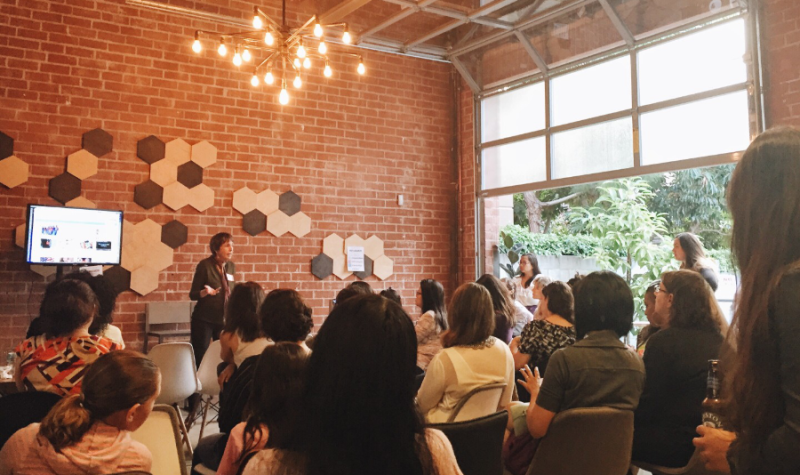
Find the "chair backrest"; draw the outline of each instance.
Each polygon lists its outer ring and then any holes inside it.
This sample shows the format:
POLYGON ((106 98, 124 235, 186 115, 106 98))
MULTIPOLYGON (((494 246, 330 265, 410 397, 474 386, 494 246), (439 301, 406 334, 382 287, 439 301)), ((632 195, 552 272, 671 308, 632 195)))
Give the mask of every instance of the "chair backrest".
POLYGON ((546 435, 540 442, 528 471, 528 475, 537 474, 560 475, 625 475, 629 470, 633 438, 633 412, 604 407, 571 409, 558 413, 553 419, 546 435))
POLYGON ((502 454, 503 438, 508 416, 506 410, 479 418, 462 422, 435 424, 428 427, 441 430, 447 436, 453 447, 458 464, 464 475, 503 475, 502 454))
POLYGON ((175 409, 167 405, 155 405, 151 414, 142 426, 131 434, 132 438, 146 446, 150 451, 153 457, 151 469, 152 475, 188 475, 180 430, 179 417, 175 409))
POLYGON ((14 433, 32 423, 40 422, 48 413, 53 406, 62 399, 59 395, 49 392, 32 391, 28 392, 15 393, 0 398, 0 449, 14 433))
POLYGON ((153 347, 148 355, 159 368, 161 372, 161 392, 156 401, 159 404, 173 404, 181 401, 198 391, 199 387, 196 373, 194 352, 191 344, 183 342, 162 343, 153 347))
POLYGON ((498 412, 502 394, 506 387, 506 383, 495 383, 478 387, 467 393, 456 405, 450 415, 447 422, 459 422, 474 419, 498 412))
POLYGON ((146 326, 155 324, 186 323, 190 322, 191 317, 192 303, 188 301, 170 301, 166 302, 151 302, 146 304, 146 326))
POLYGON ((217 367, 223 361, 220 355, 221 343, 219 340, 213 340, 207 350, 197 371, 197 375, 201 386, 200 393, 214 396, 219 395, 221 390, 218 382, 217 371, 217 367))

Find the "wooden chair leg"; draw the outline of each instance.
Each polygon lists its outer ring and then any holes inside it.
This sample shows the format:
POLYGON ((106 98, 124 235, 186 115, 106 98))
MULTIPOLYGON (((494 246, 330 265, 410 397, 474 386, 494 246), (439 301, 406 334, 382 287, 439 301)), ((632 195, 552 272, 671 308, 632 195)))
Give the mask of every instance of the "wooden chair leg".
POLYGON ((203 438, 204 429, 206 425, 208 412, 211 398, 210 394, 206 400, 203 409, 202 421, 201 423, 199 435, 199 441, 203 438))
POLYGON ((178 414, 178 417, 183 438, 183 443, 188 447, 190 457, 194 456, 193 455, 193 449, 189 438, 189 434, 186 426, 184 422, 182 414, 178 404, 176 403, 172 405, 176 410, 178 414))

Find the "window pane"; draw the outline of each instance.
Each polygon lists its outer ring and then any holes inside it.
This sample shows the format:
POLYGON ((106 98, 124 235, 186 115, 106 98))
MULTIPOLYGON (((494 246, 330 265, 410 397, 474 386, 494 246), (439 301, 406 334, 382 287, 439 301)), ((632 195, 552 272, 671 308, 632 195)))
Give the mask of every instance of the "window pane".
POLYGON ((482 150, 482 189, 490 189, 527 183, 546 181, 546 157, 545 146, 546 142, 544 136, 489 148, 482 150))
POLYGON ((746 66, 743 60, 745 52, 745 27, 744 20, 739 19, 643 50, 638 54, 639 74, 640 104, 645 105, 743 82, 747 80, 746 66))
POLYGON ((545 112, 544 83, 540 82, 532 85, 486 98, 481 101, 482 142, 486 142, 544 129, 545 125, 545 112))
POLYGON ((633 146, 632 125, 630 117, 611 121, 554 134, 552 139, 553 143, 552 179, 558 179, 633 167, 633 146))
POLYGON ((739 91, 734 93, 677 106, 644 114, 640 116, 641 156, 642 164, 647 165, 745 150, 750 140, 748 97, 746 91, 739 91))
POLYGON ((551 84, 551 93, 552 121, 554 126, 565 124, 631 108, 631 80, 630 59, 627 55, 623 57, 553 78, 551 84))
POLYGON ((651 36, 666 28, 674 27, 678 24, 684 24, 690 21, 695 21, 726 11, 730 11, 740 7, 738 0, 681 0, 677 2, 666 2, 662 0, 610 0, 611 4, 630 31, 638 38, 651 36))

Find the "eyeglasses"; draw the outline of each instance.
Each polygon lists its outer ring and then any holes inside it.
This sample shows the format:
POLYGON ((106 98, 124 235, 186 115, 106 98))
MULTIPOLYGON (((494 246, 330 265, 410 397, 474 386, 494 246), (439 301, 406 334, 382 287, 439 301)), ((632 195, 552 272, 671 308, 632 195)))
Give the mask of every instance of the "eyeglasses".
POLYGON ((668 293, 667 289, 663 288, 663 286, 659 286, 653 291, 656 293, 668 293))

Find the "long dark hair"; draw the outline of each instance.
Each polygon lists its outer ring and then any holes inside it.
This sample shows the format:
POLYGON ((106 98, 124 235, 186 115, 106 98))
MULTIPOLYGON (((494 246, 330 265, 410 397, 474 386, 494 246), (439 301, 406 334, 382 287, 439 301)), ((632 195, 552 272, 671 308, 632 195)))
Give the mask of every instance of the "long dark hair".
POLYGON ((68 396, 56 404, 42 421, 39 431, 57 450, 76 444, 96 421, 102 420, 118 411, 128 409, 137 404, 143 404, 158 391, 159 370, 155 364, 143 354, 128 350, 119 350, 101 356, 89 366, 81 385, 81 394, 68 396))
POLYGON ((422 307, 421 309, 423 313, 430 311, 434 311, 434 319, 441 332, 448 328, 447 317, 447 313, 445 305, 445 294, 443 286, 437 281, 433 279, 423 279, 420 283, 420 288, 422 295, 422 307))
POLYGON ((448 348, 454 346, 466 346, 481 343, 494 333, 495 326, 494 309, 490 293, 485 287, 476 283, 465 283, 456 290, 451 299, 448 316, 450 329, 442 337, 443 347, 448 348))
POLYGON ((769 301, 788 267, 800 261, 800 131, 788 128, 776 128, 761 134, 748 148, 733 174, 728 190, 728 205, 733 218, 732 239, 732 251, 741 273, 741 282, 730 336, 736 339, 737 353, 732 373, 731 405, 730 424, 737 434, 738 444, 749 451, 756 451, 772 431, 782 423, 785 410, 781 395, 780 360, 775 338, 776 329, 769 319, 769 301))
POLYGON ((297 425, 304 386, 304 377, 308 358, 304 349, 295 343, 281 342, 264 349, 258 360, 254 373, 251 394, 246 407, 247 418, 244 434, 244 448, 237 463, 241 463, 248 453, 257 448, 258 440, 263 437, 262 426, 266 426, 268 430, 267 447, 279 447, 284 446, 296 437, 297 425))
POLYGON ((510 327, 514 327, 516 310, 505 285, 493 275, 489 274, 484 274, 475 282, 484 287, 489 291, 492 301, 495 314, 501 314, 510 327))
POLYGON ((416 335, 410 318, 398 304, 376 295, 356 296, 335 307, 319 331, 307 370, 307 388, 304 400, 304 418, 299 422, 305 433, 294 442, 276 448, 284 449, 281 473, 293 473, 291 465, 300 465, 305 475, 352 474, 420 475, 436 474, 436 470, 424 434, 424 424, 415 402, 415 373, 417 346, 416 335), (300 455, 296 457, 287 456, 287 451, 300 455))
POLYGON ((529 253, 521 256, 520 259, 523 257, 527 258, 530 263, 532 267, 532 275, 530 279, 526 280, 523 284, 523 288, 528 288, 532 284, 535 277, 542 273, 541 272, 537 257, 533 254, 529 253))
POLYGON ((688 232, 677 234, 676 238, 679 242, 681 247, 684 252, 686 257, 685 261, 681 265, 681 269, 692 269, 697 270, 696 266, 705 264, 706 256, 702 243, 695 234, 688 232))
POLYGON ((258 311, 265 297, 265 294, 261 286, 257 283, 249 281, 235 286, 228 300, 225 313, 225 324, 224 329, 226 332, 238 334, 242 342, 251 342, 264 336, 258 311))
POLYGON ((692 270, 685 269, 677 271, 666 272, 662 276, 661 282, 668 293, 673 296, 669 317, 669 327, 702 330, 706 331, 717 332, 724 336, 727 332, 728 326, 720 310, 710 286, 700 274, 692 270))

